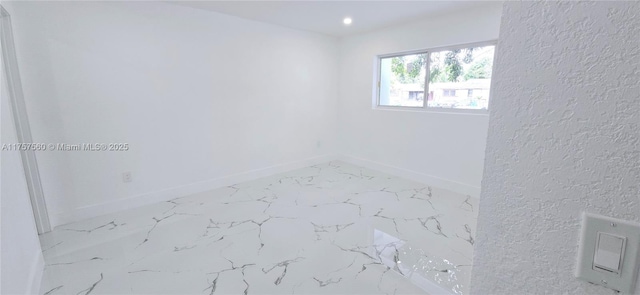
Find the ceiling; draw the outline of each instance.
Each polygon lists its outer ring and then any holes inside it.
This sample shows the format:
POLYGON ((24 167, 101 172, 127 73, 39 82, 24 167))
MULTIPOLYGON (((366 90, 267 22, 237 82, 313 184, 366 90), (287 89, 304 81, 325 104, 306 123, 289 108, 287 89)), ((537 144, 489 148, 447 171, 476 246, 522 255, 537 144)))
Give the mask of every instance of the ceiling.
POLYGON ((173 4, 217 12, 244 18, 335 36, 344 36, 378 29, 388 26, 412 21, 431 16, 487 5, 492 2, 474 1, 438 1, 426 0, 424 1, 172 1, 173 4), (352 25, 346 26, 341 21, 346 17, 351 17, 353 21, 352 25))

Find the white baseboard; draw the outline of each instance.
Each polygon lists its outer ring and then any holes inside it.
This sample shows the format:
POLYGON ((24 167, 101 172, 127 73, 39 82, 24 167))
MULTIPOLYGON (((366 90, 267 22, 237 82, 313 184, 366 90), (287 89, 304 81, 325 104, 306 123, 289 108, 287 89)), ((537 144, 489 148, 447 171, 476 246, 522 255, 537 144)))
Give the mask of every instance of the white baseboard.
POLYGON ((378 162, 347 155, 339 154, 338 159, 348 163, 397 176, 424 183, 428 185, 445 189, 477 198, 479 198, 481 189, 480 187, 454 181, 406 169, 385 164, 378 162))
POLYGON ((31 265, 28 283, 29 281, 31 285, 27 286, 27 294, 41 294, 40 289, 43 276, 44 268, 44 260, 43 255, 38 246, 38 251, 34 255, 31 265))
POLYGON ((339 159, 345 162, 420 182, 437 187, 476 197, 480 196, 480 187, 470 185, 437 177, 406 169, 392 166, 369 160, 347 155, 340 155, 331 154, 309 158, 304 160, 276 165, 209 180, 199 182, 163 190, 147 193, 103 203, 82 207, 69 212, 55 213, 50 215, 52 227, 125 210, 170 200, 179 197, 215 189, 233 184, 252 180, 317 164, 339 159))
POLYGON ((129 209, 170 200, 175 198, 228 186, 233 184, 252 180, 271 175, 285 172, 335 160, 338 155, 332 154, 309 158, 299 161, 281 164, 240 173, 172 188, 138 195, 130 197, 88 206, 82 207, 69 212, 55 213, 50 216, 52 227, 56 226, 129 209))

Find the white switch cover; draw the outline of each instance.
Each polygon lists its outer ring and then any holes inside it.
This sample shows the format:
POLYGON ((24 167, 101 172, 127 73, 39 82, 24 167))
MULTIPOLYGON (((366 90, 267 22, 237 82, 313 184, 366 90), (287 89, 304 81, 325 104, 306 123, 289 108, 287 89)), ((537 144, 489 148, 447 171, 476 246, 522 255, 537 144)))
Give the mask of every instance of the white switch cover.
POLYGON ((596 248, 594 258, 594 269, 599 270, 613 272, 617 274, 620 274, 621 263, 624 257, 624 254, 626 238, 617 236, 602 232, 598 232, 596 242, 596 248))
POLYGON ((579 250, 576 277, 600 285, 625 293, 633 292, 640 262, 640 224, 599 215, 583 213, 582 233, 579 250))

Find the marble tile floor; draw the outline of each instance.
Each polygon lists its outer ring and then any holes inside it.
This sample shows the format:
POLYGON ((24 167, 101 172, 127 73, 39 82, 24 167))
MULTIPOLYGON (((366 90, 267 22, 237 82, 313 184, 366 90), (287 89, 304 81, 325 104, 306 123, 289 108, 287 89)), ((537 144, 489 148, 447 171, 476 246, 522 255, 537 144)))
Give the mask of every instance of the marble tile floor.
POLYGON ((160 203, 61 226, 41 237, 46 265, 40 294, 375 294, 468 294, 477 212, 477 199, 337 161, 293 171, 160 203))

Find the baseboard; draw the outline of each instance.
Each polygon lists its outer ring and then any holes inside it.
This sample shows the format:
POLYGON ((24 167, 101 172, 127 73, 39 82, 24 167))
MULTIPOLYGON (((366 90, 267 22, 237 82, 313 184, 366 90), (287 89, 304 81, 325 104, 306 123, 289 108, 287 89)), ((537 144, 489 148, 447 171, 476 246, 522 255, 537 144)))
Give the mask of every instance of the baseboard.
POLYGON ((433 186, 449 190, 474 197, 479 198, 480 194, 480 187, 454 181, 402 168, 393 166, 370 160, 348 155, 340 154, 338 159, 351 164, 371 169, 376 170, 396 176, 424 183, 433 186))
POLYGON ((335 160, 338 156, 334 154, 329 154, 310 158, 299 161, 291 162, 253 170, 231 175, 172 188, 138 195, 126 198, 79 208, 69 212, 55 213, 50 216, 52 227, 74 222, 90 218, 156 203, 170 200, 179 197, 211 190, 241 182, 248 181, 271 175, 285 172, 335 160))
POLYGON ((39 247, 37 252, 36 252, 31 265, 28 282, 30 282, 30 286, 27 286, 27 294, 40 294, 40 289, 43 276, 44 268, 44 259, 39 247))
POLYGON ((337 155, 329 154, 299 161, 281 164, 240 173, 172 188, 138 195, 126 198, 78 208, 70 212, 56 213, 50 215, 51 223, 53 227, 86 219, 169 200, 179 197, 215 189, 241 182, 248 181, 313 165, 339 159, 345 162, 420 182, 445 189, 479 198, 480 192, 480 187, 474 186, 429 175, 418 172, 344 154, 337 155))

